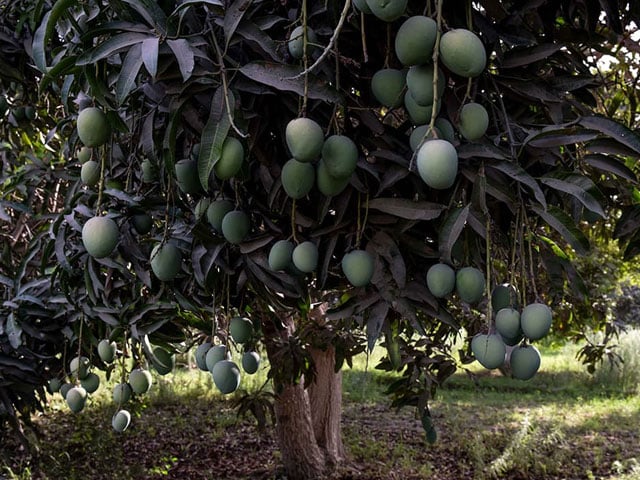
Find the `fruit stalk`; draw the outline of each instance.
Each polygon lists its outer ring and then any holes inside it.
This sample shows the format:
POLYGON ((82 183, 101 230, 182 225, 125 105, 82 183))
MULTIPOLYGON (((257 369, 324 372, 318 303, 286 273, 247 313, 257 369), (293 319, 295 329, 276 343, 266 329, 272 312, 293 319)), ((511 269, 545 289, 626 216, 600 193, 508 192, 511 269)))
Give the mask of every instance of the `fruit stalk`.
MULTIPOLYGON (((82 314, 80 318, 80 322, 78 340, 78 352, 77 356, 79 359, 82 355, 82 338, 84 319, 84 314, 82 314)), ((77 375, 76 378, 76 385, 79 384, 79 375, 77 375)))
POLYGON ((101 150, 101 155, 100 176, 98 190, 98 197, 96 207, 96 216, 100 216, 100 212, 101 206, 104 187, 105 181, 104 182, 105 176, 105 157, 106 155, 103 147, 101 150))
MULTIPOLYGON (((303 0, 303 22, 304 28, 303 47, 305 66, 303 71, 291 78, 292 79, 296 79, 302 76, 306 76, 320 64, 327 56, 333 48, 334 44, 337 40, 338 36, 341 31, 348 14, 351 4, 351 0, 347 0, 345 1, 341 15, 335 28, 328 44, 315 62, 311 66, 307 67, 306 50, 307 41, 306 28, 306 0, 303 0)), ((363 40, 363 49, 366 53, 366 47, 363 40)), ((361 23, 364 24, 363 17, 361 18, 361 23)), ((367 56, 365 52, 365 59, 367 56)), ((364 32, 363 34, 363 38, 364 40, 364 32)))
POLYGON ((242 138, 246 138, 248 135, 239 130, 235 124, 231 110, 231 104, 230 106, 229 96, 228 81, 224 62, 224 58, 216 39, 214 34, 212 36, 213 42, 220 69, 220 76, 222 80, 224 94, 225 108, 227 117, 231 126, 236 133, 242 138))
POLYGON ((530 277, 531 285, 533 289, 534 299, 536 302, 539 298, 536 285, 535 278, 534 264, 533 260, 532 243, 532 233, 529 227, 529 223, 527 215, 525 210, 523 208, 524 221, 524 225, 526 225, 528 231, 527 234, 527 243, 529 263, 530 277))
POLYGON ((425 133, 425 138, 428 137, 435 127, 435 121, 438 114, 438 100, 435 96, 438 91, 438 83, 439 65, 438 65, 440 41, 442 33, 442 0, 437 0, 436 9, 437 23, 436 36, 433 54, 433 84, 434 100, 432 106, 432 112, 429 127, 425 133))
POLYGON ((295 244, 298 244, 298 240, 296 234, 296 220, 295 222, 296 214, 296 201, 295 197, 292 201, 291 214, 291 223, 292 237, 294 241, 295 244))
POLYGON ((365 14, 361 10, 360 15, 360 22, 361 38, 363 54, 363 61, 364 63, 368 63, 369 58, 368 57, 368 52, 366 44, 365 23, 365 14))
POLYGON ((303 101, 300 114, 299 116, 303 117, 306 116, 307 105, 308 101, 308 73, 309 75, 308 66, 308 58, 307 54, 308 50, 308 43, 307 4, 307 0, 303 0, 302 5, 303 27, 303 72, 304 78, 303 97, 303 101))
MULTIPOLYGON (((488 214, 486 216, 486 282, 485 286, 486 290, 487 302, 486 312, 488 332, 490 332, 490 329, 492 321, 492 306, 491 283, 491 226, 490 222, 491 218, 488 214)), ((481 174, 484 174, 484 169, 482 169, 481 174)))

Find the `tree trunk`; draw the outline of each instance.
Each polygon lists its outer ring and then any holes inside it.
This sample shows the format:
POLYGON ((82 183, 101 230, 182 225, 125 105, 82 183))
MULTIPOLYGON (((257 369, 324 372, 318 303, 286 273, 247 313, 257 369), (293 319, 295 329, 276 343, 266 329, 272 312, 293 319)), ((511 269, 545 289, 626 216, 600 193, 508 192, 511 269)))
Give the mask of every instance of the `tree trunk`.
POLYGON ((317 444, 324 450, 328 467, 333 468, 344 459, 345 455, 341 432, 342 398, 342 372, 335 373, 335 349, 331 347, 325 350, 315 349, 311 351, 316 371, 315 381, 308 386, 313 427, 317 444))
POLYGON ((316 442, 310 413, 309 398, 302 384, 284 386, 282 390, 277 396, 275 404, 277 436, 284 466, 288 476, 292 480, 320 479, 325 473, 325 461, 324 454, 316 442))
MULTIPOLYGON (((344 458, 344 450, 341 433, 342 374, 335 374, 335 352, 332 346, 325 350, 312 348, 311 352, 316 372, 315 380, 305 389, 304 378, 296 385, 289 384, 276 386, 275 412, 276 416, 276 432, 284 466, 289 480, 308 480, 322 478, 344 458)), ((287 330, 278 332, 285 340, 296 330, 293 317, 281 318, 287 330)), ((271 361, 276 361, 276 351, 272 342, 266 342, 267 353, 271 361)))

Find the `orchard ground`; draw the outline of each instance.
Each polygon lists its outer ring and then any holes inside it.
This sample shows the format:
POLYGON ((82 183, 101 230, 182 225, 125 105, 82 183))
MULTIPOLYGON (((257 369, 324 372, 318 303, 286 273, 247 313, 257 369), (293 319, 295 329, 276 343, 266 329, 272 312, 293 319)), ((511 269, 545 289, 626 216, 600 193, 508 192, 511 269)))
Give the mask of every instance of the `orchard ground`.
MULTIPOLYGON (((384 349, 377 346, 367 365, 366 356, 357 357, 353 368, 344 370, 343 433, 350 457, 332 479, 386 479, 606 479, 627 480, 640 478, 640 398, 638 394, 638 371, 629 359, 620 376, 604 368, 591 377, 575 358, 577 346, 550 344, 540 346, 543 360, 540 372, 530 381, 524 382, 502 376, 498 371, 485 371, 476 363, 454 375, 441 389, 431 408, 439 438, 435 445, 428 445, 419 420, 414 417, 415 409, 391 410, 383 392, 394 376, 373 369, 384 349)), ((0 478, 23 479, 285 479, 271 423, 261 433, 252 417, 237 418, 234 402, 242 393, 224 397, 216 393, 209 374, 185 367, 189 358, 173 374, 156 378, 151 392, 129 405, 132 415, 131 427, 122 435, 111 430, 111 417, 115 410, 109 398, 115 379, 105 382, 80 414, 71 414, 59 395, 54 395, 44 413, 33 419, 40 454, 30 456, 10 441, 2 446, 0 478)), ((255 377, 244 376, 241 388, 258 389, 266 379, 266 366, 255 377)), ((626 347, 632 360, 640 343, 640 331, 631 331, 626 347)))

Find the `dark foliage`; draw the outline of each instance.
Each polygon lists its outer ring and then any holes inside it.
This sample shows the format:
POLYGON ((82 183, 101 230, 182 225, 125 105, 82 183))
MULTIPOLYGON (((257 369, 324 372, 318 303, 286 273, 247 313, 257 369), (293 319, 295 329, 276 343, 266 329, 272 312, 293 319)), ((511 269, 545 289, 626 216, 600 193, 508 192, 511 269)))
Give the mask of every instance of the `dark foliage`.
MULTIPOLYGON (((369 90, 372 74, 386 66, 401 68, 392 51, 396 27, 350 9, 332 49, 321 63, 302 75, 323 49, 303 63, 292 58, 285 42, 302 17, 300 2, 259 0, 162 2, 140 0, 73 2, 47 2, 21 2, 3 8, 2 91, 11 108, 1 119, 6 143, 2 159, 3 237, 19 240, 4 250, 1 281, 7 288, 0 320, 8 365, 24 363, 29 404, 34 404, 33 390, 47 375, 64 375, 60 357, 67 347, 93 357, 98 339, 133 340, 132 356, 150 355, 149 342, 177 350, 211 333, 225 343, 228 317, 238 312, 251 314, 265 336, 278 339, 283 315, 294 314, 304 335, 283 343, 288 361, 273 364, 273 377, 288 381, 313 373, 307 352, 309 328, 319 329, 345 361, 363 347, 362 331, 372 346, 380 336, 397 355, 380 367, 404 369, 404 378, 391 387, 395 405, 416 405, 423 410, 434 391, 455 369, 450 341, 463 326, 471 334, 485 327, 485 302, 470 309, 455 298, 437 301, 426 288, 424 272, 437 260, 458 267, 473 265, 490 272, 490 284, 510 281, 519 287, 522 303, 538 300, 551 304, 583 305, 590 296, 570 259, 589 251, 584 222, 622 208, 615 232, 633 255, 638 231, 635 160, 640 152, 640 137, 626 126, 605 116, 595 93, 600 81, 591 68, 598 55, 628 35, 626 27, 639 17, 638 6, 596 1, 481 2, 482 9, 468 11, 466 2, 444 2, 444 28, 474 27, 491 59, 485 72, 471 82, 448 72, 441 115, 456 124, 461 106, 471 99, 484 105, 491 116, 488 134, 477 142, 455 141, 461 165, 455 186, 438 192, 426 186, 417 174, 408 139, 413 126, 404 109, 382 110, 369 90), (281 187, 280 172, 289 155, 283 135, 288 121, 301 115, 315 119, 327 133, 346 134, 358 144, 359 164, 346 189, 332 198, 315 189, 305 198, 292 202, 281 187), (92 152, 106 175, 97 187, 82 186, 76 156, 80 145, 74 123, 79 108, 89 105, 102 107, 114 132, 109 144, 92 152), (317 243, 321 256, 315 276, 270 271, 266 260, 271 244, 284 238, 317 243), (251 216, 251 234, 239 245, 230 245, 201 216, 208 202, 225 197, 251 216), (81 226, 96 213, 114 218, 121 234, 116 253, 100 260, 88 256, 81 241, 81 226), (347 251, 362 247, 375 257, 375 271, 371 286, 352 289, 343 277, 339 261, 347 251), (179 247, 184 260, 177 279, 161 283, 149 270, 149 256, 155 244, 170 241, 179 247), (221 181, 213 173, 226 137, 240 139, 246 153, 243 171, 234 179, 221 181), (174 165, 188 159, 196 163, 200 185, 189 194, 179 188, 174 165), (317 302, 329 302, 328 327, 307 324, 307 314, 317 302), (154 221, 150 233, 138 234, 132 223, 134 214, 148 213, 154 221), (20 106, 37 105, 36 120, 20 120, 20 106), (14 232, 25 221, 31 230, 20 237, 14 232), (151 181, 144 176, 143 165, 156 175, 151 181), (600 22, 601 5, 608 15, 600 22)), ((323 48, 331 42, 342 13, 342 2, 307 1, 307 20, 323 48)), ((17 404, 18 382, 4 386, 12 395, 4 408, 17 404)), ((407 15, 422 14, 425 2, 410 2, 407 15)), ((576 328, 584 326, 581 318, 572 318, 576 328)))

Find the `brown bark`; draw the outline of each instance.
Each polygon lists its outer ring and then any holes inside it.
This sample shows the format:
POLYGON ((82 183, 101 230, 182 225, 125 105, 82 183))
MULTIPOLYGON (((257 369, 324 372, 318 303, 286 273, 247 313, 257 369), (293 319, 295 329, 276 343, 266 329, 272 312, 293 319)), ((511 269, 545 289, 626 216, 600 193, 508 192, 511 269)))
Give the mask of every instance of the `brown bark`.
POLYGON ((316 371, 316 375, 313 382, 308 387, 313 427, 317 444, 325 451, 325 458, 329 468, 333 468, 345 458, 344 446, 342 441, 341 424, 342 408, 342 372, 335 373, 335 352, 333 346, 325 350, 315 349, 311 351, 316 371))
MULTIPOLYGON (((284 467, 287 473, 287 477, 292 480, 318 479, 323 477, 325 473, 326 462, 324 453, 316 441, 311 415, 311 410, 308 393, 304 388, 303 379, 297 384, 289 384, 276 386, 275 412, 276 416, 276 433, 284 467)), ((273 334, 279 335, 286 339, 296 330, 293 317, 288 316, 281 318, 287 329, 273 334)), ((271 342, 266 342, 267 354, 272 362, 276 358, 274 346, 271 342)))
POLYGON ((325 467, 325 458, 315 439, 311 418, 309 401, 307 393, 301 384, 285 386, 276 399, 275 407, 276 417, 276 429, 283 462, 288 478, 295 480, 318 479, 324 475, 325 467))

